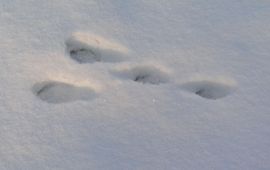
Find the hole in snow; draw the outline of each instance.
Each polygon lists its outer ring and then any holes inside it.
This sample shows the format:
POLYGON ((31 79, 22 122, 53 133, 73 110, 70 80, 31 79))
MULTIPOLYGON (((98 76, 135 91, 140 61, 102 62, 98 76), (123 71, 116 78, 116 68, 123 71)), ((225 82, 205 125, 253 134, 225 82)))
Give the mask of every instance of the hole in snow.
POLYGON ((93 51, 89 49, 86 49, 82 48, 80 49, 74 49, 70 51, 70 54, 71 58, 79 63, 89 63, 100 62, 101 60, 101 56, 93 51))
POLYGON ((95 94, 94 90, 88 87, 81 87, 66 83, 54 81, 46 81, 48 82, 44 82, 38 83, 33 86, 33 90, 34 94, 40 98, 40 99, 49 103, 63 103, 70 102, 78 100, 88 100, 92 99, 95 95, 95 94))
POLYGON ((222 82, 213 81, 209 81, 203 80, 205 81, 197 81, 186 83, 184 86, 184 88, 193 93, 199 96, 207 99, 211 99, 213 100, 223 98, 227 96, 232 93, 235 89, 236 88, 234 83, 222 82))
POLYGON ((115 42, 109 41, 99 36, 80 32, 78 32, 73 34, 73 36, 69 38, 66 42, 66 49, 71 58, 77 62, 81 64, 85 63, 104 62, 118 62, 123 61, 128 52, 128 49, 121 45, 115 42))
POLYGON ((165 83, 169 81, 169 78, 168 73, 157 67, 153 66, 136 66, 136 67, 125 69, 123 69, 116 71, 117 74, 125 78, 133 80, 133 81, 145 84, 153 84, 157 85, 163 83, 165 83))

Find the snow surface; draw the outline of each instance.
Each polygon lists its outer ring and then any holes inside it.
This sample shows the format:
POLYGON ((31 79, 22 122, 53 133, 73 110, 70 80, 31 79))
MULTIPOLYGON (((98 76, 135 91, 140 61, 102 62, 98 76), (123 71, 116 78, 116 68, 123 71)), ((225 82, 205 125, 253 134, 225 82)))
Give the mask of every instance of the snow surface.
POLYGON ((0 170, 34 169, 82 170, 90 169, 107 170, 207 170, 211 169, 226 170, 270 170, 270 164, 270 45, 270 0, 264 0, 112 0, 2 0, 0 4, 0 151, 0 170))

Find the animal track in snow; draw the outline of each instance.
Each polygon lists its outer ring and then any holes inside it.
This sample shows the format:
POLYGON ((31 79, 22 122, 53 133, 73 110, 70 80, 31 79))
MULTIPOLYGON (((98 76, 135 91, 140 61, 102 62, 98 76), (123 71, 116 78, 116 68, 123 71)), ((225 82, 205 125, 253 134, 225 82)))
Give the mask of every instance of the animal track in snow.
POLYGON ((232 93, 235 89, 236 88, 236 84, 234 82, 230 81, 220 81, 203 80, 199 81, 195 81, 184 84, 183 87, 187 90, 201 97, 214 100, 223 98, 227 96, 232 93))
POLYGON ((38 83, 33 86, 33 90, 34 94, 42 100, 47 102, 50 103, 63 103, 70 102, 78 100, 88 100, 93 99, 95 95, 95 91, 89 87, 81 87, 66 83, 62 82, 54 81, 48 81, 44 82, 38 83))
POLYGON ((77 32, 72 35, 66 42, 66 48, 67 52, 70 56, 72 59, 81 64, 85 63, 106 62, 118 62, 123 61, 128 53, 128 49, 122 45, 115 42, 109 41, 102 37, 96 35, 84 33, 82 32, 77 32))
POLYGON ((152 84, 157 85, 163 83, 165 83, 169 81, 169 76, 167 72, 160 68, 155 66, 147 65, 140 65, 142 66, 138 66, 131 68, 125 68, 115 71, 114 72, 118 75, 124 78, 133 80, 133 81, 145 84, 152 84))

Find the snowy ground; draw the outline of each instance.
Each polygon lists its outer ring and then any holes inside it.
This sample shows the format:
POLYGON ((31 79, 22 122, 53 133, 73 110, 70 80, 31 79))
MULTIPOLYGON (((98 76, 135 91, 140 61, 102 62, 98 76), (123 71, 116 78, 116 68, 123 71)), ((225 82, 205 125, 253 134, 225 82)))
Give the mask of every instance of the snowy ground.
POLYGON ((7 170, 27 169, 92 170, 182 170, 270 170, 270 164, 270 45, 270 1, 266 0, 137 0, 14 0, 1 0, 0 5, 0 161, 0 169, 7 170))

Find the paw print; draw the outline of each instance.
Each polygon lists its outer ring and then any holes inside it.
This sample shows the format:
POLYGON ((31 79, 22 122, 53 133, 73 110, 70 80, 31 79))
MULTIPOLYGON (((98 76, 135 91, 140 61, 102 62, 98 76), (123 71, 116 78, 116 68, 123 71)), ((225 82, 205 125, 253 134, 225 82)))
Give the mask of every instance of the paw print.
MULTIPOLYGON (((121 44, 107 39, 97 35, 81 32, 77 32, 65 41, 66 51, 68 58, 74 61, 74 68, 78 64, 110 63, 116 65, 121 62, 128 60, 129 49, 121 44)), ((45 81, 36 83, 33 87, 32 91, 38 98, 45 102, 55 104, 72 102, 80 100, 81 101, 87 101, 95 99, 98 93, 94 88, 87 86, 78 86, 74 84, 58 81, 47 80, 45 81)), ((171 75, 170 70, 161 65, 151 64, 137 64, 129 63, 131 64, 125 67, 117 67, 111 71, 111 75, 121 80, 119 81, 131 81, 140 85, 155 85, 155 86, 172 82, 171 79, 171 75)), ((186 82, 182 84, 180 89, 202 98, 205 99, 217 100, 225 97, 232 93, 236 89, 236 84, 222 81, 202 79, 202 80, 186 82)))

